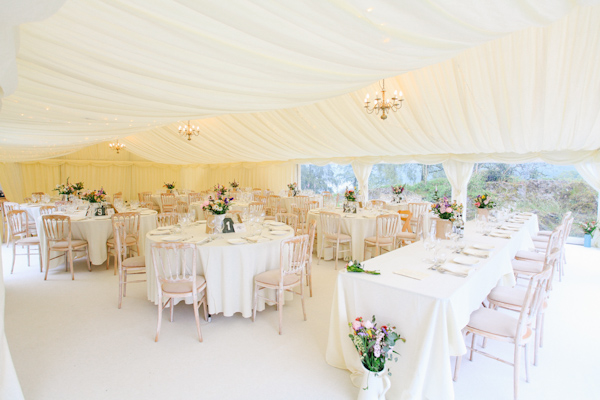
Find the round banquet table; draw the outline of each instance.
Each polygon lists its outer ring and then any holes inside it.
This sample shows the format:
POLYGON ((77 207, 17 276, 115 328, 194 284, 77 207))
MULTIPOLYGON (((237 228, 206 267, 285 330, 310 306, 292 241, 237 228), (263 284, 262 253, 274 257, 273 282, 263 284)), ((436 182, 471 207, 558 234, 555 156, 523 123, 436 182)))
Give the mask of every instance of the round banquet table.
POLYGON ((375 210, 368 211, 360 210, 356 214, 346 213, 340 208, 330 210, 310 210, 308 213, 308 220, 309 224, 314 219, 317 223, 317 255, 322 258, 321 250, 322 230, 320 216, 320 211, 333 212, 342 215, 341 224, 341 233, 350 235, 352 239, 351 244, 352 254, 351 256, 353 260, 364 261, 364 238, 376 235, 376 219, 377 215, 386 214, 390 211, 379 212, 375 210))
POLYGON ((385 209, 388 210, 395 212, 402 210, 408 210, 408 202, 392 203, 387 202, 385 206, 385 209))
MULTIPOLYGON (((293 230, 285 224, 275 225, 274 221, 267 221, 259 242, 234 245, 227 240, 240 239, 251 235, 246 233, 227 233, 210 242, 201 242, 209 236, 205 233, 206 227, 204 223, 197 223, 183 229, 181 233, 174 235, 170 234, 164 235, 165 231, 158 230, 150 232, 146 235, 146 244, 145 249, 148 299, 158 305, 158 291, 156 279, 156 274, 153 263, 151 247, 152 243, 164 241, 180 241, 197 243, 197 273, 205 277, 207 284, 207 298, 209 313, 214 314, 221 313, 225 316, 230 316, 239 311, 245 319, 251 317, 254 297, 254 277, 262 272, 279 268, 280 258, 280 245, 282 240, 293 236, 293 230), (276 235, 267 230, 268 226, 288 232, 283 235, 276 235)), ((276 292, 268 289, 266 295, 274 301, 276 292)), ((259 299, 258 312, 265 309, 265 301, 259 299)), ((191 296, 185 300, 187 304, 192 304, 191 296)), ((291 294, 286 293, 286 299, 292 299, 291 294)))
MULTIPOLYGON (((72 239, 82 239, 88 242, 89 255, 91 264, 99 265, 105 262, 108 257, 106 246, 107 240, 113 236, 113 232, 111 220, 110 216, 94 217, 85 217, 85 211, 79 211, 72 214, 68 214, 71 218, 71 223, 72 239)), ((140 247, 140 254, 144 254, 144 238, 146 233, 156 228, 156 211, 142 209, 138 209, 141 214, 139 243, 140 247)), ((42 224, 41 217, 36 220, 38 234, 41 242, 43 263, 46 267, 47 259, 46 248, 47 242, 42 224)), ((52 268, 64 264, 64 258, 59 258, 52 261, 50 267, 52 268)), ((56 252, 52 252, 50 256, 53 257, 61 253, 56 252)), ((61 212, 56 214, 64 215, 61 212)))
MULTIPOLYGON (((196 219, 199 221, 205 221, 204 211, 202 208, 204 202, 195 202, 190 204, 190 210, 194 210, 196 215, 196 219)), ((243 211, 249 206, 249 203, 235 201, 231 203, 230 209, 236 211, 236 210, 243 211)))
MULTIPOLYGON (((161 213, 163 212, 162 207, 161 195, 160 194, 158 195, 152 195, 151 198, 152 202, 159 207, 161 213)), ((187 203, 188 201, 188 196, 183 194, 181 194, 175 196, 177 201, 182 201, 187 203)))
MULTIPOLYGON (((281 197, 280 202, 280 207, 285 209, 287 213, 291 213, 292 211, 291 205, 295 203, 295 201, 296 197, 290 197, 284 196, 286 197, 281 197)), ((319 208, 323 208, 323 196, 321 195, 315 195, 313 196, 309 196, 309 201, 318 201, 319 203, 319 208)))
POLYGON ((45 205, 55 206, 54 205, 54 203, 42 204, 43 203, 36 204, 31 204, 27 203, 23 204, 20 204, 18 209, 26 211, 29 217, 30 221, 37 221, 37 220, 40 216, 40 208, 45 205))

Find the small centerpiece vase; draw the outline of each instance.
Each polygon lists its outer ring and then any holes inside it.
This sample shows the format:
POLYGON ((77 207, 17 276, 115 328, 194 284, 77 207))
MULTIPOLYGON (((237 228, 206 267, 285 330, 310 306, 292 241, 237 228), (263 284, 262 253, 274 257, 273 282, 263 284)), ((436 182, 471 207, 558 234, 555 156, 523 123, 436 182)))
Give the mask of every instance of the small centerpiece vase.
POLYGON ((585 233, 584 236, 584 247, 590 248, 591 246, 592 235, 588 233, 585 233))
POLYGON ((446 238, 446 233, 450 231, 452 231, 452 221, 448 219, 441 219, 441 218, 436 220, 436 238, 443 240, 447 239, 446 238))
POLYGON ((490 210, 486 208, 477 208, 478 215, 478 219, 479 217, 483 217, 487 222, 489 219, 489 212, 490 210))
POLYGON ((385 400, 385 394, 390 388, 391 384, 386 372, 385 366, 381 372, 373 372, 366 369, 363 364, 363 373, 358 394, 358 400, 385 400))

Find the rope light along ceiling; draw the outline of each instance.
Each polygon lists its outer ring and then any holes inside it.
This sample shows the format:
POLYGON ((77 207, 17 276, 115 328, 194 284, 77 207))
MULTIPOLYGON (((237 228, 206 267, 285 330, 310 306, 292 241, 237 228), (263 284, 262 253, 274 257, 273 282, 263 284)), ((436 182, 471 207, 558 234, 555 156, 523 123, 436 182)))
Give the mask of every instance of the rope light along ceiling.
POLYGON ((394 91, 394 95, 390 99, 386 99, 385 80, 382 80, 382 84, 380 84, 381 90, 381 96, 379 96, 379 92, 375 92, 375 99, 374 103, 372 107, 369 106, 369 94, 366 95, 364 102, 365 103, 364 107, 368 114, 374 113, 378 115, 380 111, 382 114, 380 118, 383 120, 387 119, 387 114, 391 111, 395 112, 401 108, 402 108, 402 102, 404 101, 402 91, 398 92, 397 90, 394 91))
POLYGON ((179 126, 179 127, 178 131, 180 136, 185 137, 187 136, 187 140, 190 141, 192 136, 199 136, 200 132, 200 127, 192 126, 191 127, 190 122, 189 119, 187 125, 179 126))

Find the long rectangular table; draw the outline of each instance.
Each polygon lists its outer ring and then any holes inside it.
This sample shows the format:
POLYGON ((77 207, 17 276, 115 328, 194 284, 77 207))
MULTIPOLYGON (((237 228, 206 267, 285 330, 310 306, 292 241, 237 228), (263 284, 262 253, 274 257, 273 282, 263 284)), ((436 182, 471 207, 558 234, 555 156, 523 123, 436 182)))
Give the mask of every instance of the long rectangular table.
POLYGON ((464 355, 466 349, 461 330, 468 322, 471 313, 480 307, 489 292, 499 283, 509 285, 514 284, 511 261, 518 250, 532 248, 531 234, 537 231, 538 219, 534 215, 509 239, 489 237, 474 233, 474 223, 467 223, 465 237, 467 244, 491 244, 495 247, 489 258, 481 260, 467 278, 446 274, 427 269, 431 265, 423 260, 426 256, 422 241, 364 262, 366 269, 379 270, 381 275, 372 275, 342 272, 338 276, 332 306, 326 360, 330 365, 352 371, 352 382, 359 383, 362 370, 357 352, 348 336, 349 330, 348 323, 358 317, 369 319, 376 314, 378 324, 388 324, 396 327, 398 332, 406 339, 406 343, 399 342, 395 349, 399 353, 398 362, 388 362, 392 372, 390 390, 387 398, 402 399, 454 399, 450 356, 464 355), (430 273, 424 280, 416 280, 393 273, 402 268, 430 273))

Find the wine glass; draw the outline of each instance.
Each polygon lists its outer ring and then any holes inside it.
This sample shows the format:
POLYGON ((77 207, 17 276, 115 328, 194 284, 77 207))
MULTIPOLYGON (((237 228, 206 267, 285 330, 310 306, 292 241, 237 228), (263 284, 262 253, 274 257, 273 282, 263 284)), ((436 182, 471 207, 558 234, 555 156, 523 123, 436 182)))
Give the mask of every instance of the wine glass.
POLYGON ((431 252, 435 246, 435 244, 432 238, 428 237, 423 241, 423 245, 427 255, 428 256, 421 261, 430 262, 432 261, 431 256, 431 252))
POLYGON ((215 221, 215 228, 217 232, 217 237, 221 237, 220 236, 223 230, 223 220, 221 219, 218 220, 220 221, 215 221))
POLYGON ((213 215, 213 218, 207 218, 207 225, 208 227, 210 232, 209 237, 212 239, 214 235, 215 223, 215 219, 213 215))
POLYGON ((464 250, 466 246, 466 242, 463 238, 459 238, 456 244, 456 252, 458 253, 462 253, 464 250))

